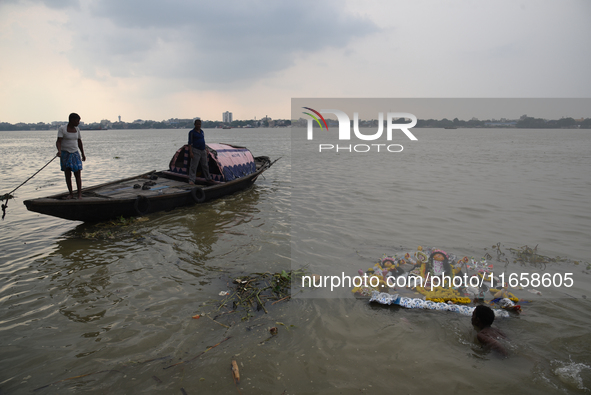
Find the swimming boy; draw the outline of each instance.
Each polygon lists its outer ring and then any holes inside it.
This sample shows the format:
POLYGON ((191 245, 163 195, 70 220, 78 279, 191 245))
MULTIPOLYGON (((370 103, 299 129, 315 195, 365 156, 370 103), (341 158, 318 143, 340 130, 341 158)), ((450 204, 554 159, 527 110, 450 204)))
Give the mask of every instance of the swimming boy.
POLYGON ((477 337, 480 343, 486 348, 495 350, 504 356, 508 356, 507 350, 498 339, 506 339, 505 334, 499 330, 491 327, 495 317, 493 310, 489 307, 485 305, 478 305, 473 312, 471 323, 477 331, 477 337))

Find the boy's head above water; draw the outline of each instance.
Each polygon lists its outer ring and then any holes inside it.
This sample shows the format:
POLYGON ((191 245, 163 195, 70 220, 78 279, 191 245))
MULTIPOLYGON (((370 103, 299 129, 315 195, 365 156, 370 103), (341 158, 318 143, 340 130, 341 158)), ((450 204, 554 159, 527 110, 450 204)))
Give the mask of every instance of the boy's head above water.
POLYGON ((494 321, 495 317, 493 310, 489 307, 485 305, 479 305, 475 307, 472 316, 472 325, 481 329, 483 328, 490 327, 494 321))

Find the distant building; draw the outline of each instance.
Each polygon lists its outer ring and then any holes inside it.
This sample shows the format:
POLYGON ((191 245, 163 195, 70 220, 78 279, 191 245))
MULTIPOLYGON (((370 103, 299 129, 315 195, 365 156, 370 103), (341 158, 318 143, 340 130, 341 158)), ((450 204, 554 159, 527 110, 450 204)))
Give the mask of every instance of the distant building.
POLYGON ((491 122, 485 122, 484 124, 485 126, 494 127, 515 127, 517 123, 517 121, 511 121, 507 120, 503 121, 492 120, 491 122))
POLYGON ((118 118, 118 122, 121 122, 121 117, 119 114, 118 118))
POLYGON ((227 111, 223 113, 223 122, 226 123, 231 123, 233 121, 233 117, 231 112, 227 111))

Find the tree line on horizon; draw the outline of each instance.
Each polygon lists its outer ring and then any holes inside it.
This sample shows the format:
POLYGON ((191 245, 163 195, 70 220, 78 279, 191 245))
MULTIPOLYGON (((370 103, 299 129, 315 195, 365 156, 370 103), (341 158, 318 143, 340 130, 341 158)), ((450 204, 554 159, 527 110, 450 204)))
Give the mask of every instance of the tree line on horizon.
MULTIPOLYGON (((591 118, 586 118, 582 120, 576 120, 572 118, 564 118, 553 120, 523 116, 519 120, 512 122, 503 122, 488 120, 481 120, 473 119, 466 121, 455 118, 451 120, 445 118, 440 120, 430 119, 418 119, 415 128, 504 128, 555 129, 572 128, 591 129, 591 118)), ((102 123, 94 123, 81 125, 80 129, 189 129, 193 128, 193 119, 186 120, 160 121, 125 122, 109 122, 108 127, 103 127, 102 123)), ((258 120, 235 120, 229 124, 217 121, 202 120, 202 127, 207 129, 228 126, 233 128, 256 127, 288 126, 292 124, 303 127, 307 125, 307 120, 301 118, 297 120, 272 120, 268 119, 258 120)), ((22 123, 12 124, 0 121, 0 131, 57 130, 58 125, 54 123, 49 124, 41 122, 35 123, 22 123)), ((361 127, 377 127, 379 120, 370 120, 368 121, 359 121, 361 127)), ((339 125, 334 120, 326 120, 333 125, 339 125)), ((64 120, 63 124, 68 123, 64 120)))
MULTIPOLYGON (((84 130, 113 129, 192 129, 194 126, 194 119, 177 119, 165 121, 154 121, 152 120, 128 122, 116 122, 104 121, 100 123, 96 122, 87 124, 82 122, 79 129, 84 130)), ((226 123, 218 121, 202 120, 202 128, 206 129, 215 128, 220 128, 227 126, 232 128, 259 127, 286 126, 291 125, 291 120, 279 120, 263 119, 261 120, 235 120, 230 123, 226 123)), ((33 123, 22 123, 12 124, 4 122, 0 122, 0 131, 19 131, 42 130, 56 130, 60 125, 67 124, 67 120, 62 122, 44 123, 43 122, 33 123)))
MULTIPOLYGON (((587 118, 580 120, 576 120, 573 118, 563 118, 556 120, 549 120, 545 119, 523 116, 518 120, 509 121, 485 120, 472 119, 467 121, 456 118, 452 120, 445 118, 440 120, 430 119, 417 119, 417 123, 413 128, 517 128, 540 129, 551 129, 578 128, 587 129, 591 128, 591 118, 587 118)), ((378 127, 379 120, 359 120, 359 127, 378 127)), ((308 120, 301 117, 298 121, 293 121, 293 124, 303 128, 307 125, 308 120)), ((328 126, 338 126, 338 121, 330 119, 326 119, 328 126)), ((411 123, 407 120, 402 118, 397 120, 393 120, 394 123, 411 123)), ((351 120, 351 127, 353 127, 353 120, 351 120)), ((385 120, 384 126, 388 125, 385 120)))
POLYGON ((549 120, 538 118, 524 116, 516 121, 508 121, 480 120, 474 119, 467 121, 460 120, 456 118, 452 120, 445 119, 439 120, 417 120, 417 125, 414 127, 445 128, 455 127, 458 128, 500 128, 498 127, 513 128, 545 129, 580 128, 591 129, 591 117, 578 121, 573 118, 563 118, 556 120, 549 120))

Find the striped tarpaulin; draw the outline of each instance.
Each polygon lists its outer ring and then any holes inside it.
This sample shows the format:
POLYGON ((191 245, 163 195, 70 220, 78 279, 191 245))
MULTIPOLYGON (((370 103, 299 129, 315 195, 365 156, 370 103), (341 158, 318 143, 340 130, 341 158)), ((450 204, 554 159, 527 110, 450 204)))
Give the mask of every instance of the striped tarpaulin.
MULTIPOLYGON (((241 147, 235 147, 230 145, 214 143, 207 145, 209 161, 208 160, 209 170, 213 180, 220 181, 231 181, 253 173, 257 170, 252 153, 247 148, 241 147)), ((170 162, 169 167, 169 171, 182 175, 188 176, 190 161, 188 146, 186 145, 177 150, 170 162)))

